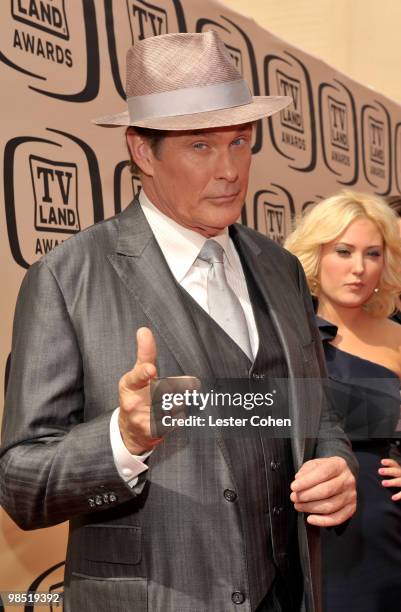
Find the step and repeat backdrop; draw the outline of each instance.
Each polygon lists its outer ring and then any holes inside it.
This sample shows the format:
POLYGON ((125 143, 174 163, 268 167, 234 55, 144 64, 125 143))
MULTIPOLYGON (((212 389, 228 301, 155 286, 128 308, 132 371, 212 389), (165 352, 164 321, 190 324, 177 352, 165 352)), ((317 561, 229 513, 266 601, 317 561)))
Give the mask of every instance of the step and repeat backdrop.
MULTIPOLYGON (((0 238, 2 305, 0 357, 5 387, 7 377, 13 312, 17 292, 26 269, 38 258, 87 226, 121 211, 130 201, 140 185, 139 177, 130 175, 123 130, 93 126, 90 119, 125 109, 125 55, 129 46, 146 37, 174 32, 217 30, 224 41, 235 65, 243 74, 255 95, 291 95, 294 104, 274 117, 257 123, 253 141, 253 166, 248 196, 241 220, 282 244, 296 214, 304 213, 319 200, 345 187, 386 196, 401 195, 401 106, 267 32, 252 21, 211 0, 11 0, 0 4, 0 56, 3 170, 1 179, 0 238)), ((34 532, 23 532, 0 510, 1 591, 62 591, 67 525, 34 532)), ((27 602, 21 609, 34 610, 35 604, 27 602)), ((0 610, 9 608, 4 595, 0 610)))

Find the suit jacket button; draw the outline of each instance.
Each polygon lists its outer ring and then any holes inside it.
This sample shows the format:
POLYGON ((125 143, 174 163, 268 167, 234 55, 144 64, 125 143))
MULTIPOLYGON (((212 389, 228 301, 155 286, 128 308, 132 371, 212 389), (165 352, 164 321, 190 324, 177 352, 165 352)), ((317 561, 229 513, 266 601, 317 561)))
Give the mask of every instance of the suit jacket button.
POLYGON ((103 501, 105 504, 109 504, 110 502, 109 498, 109 494, 107 493, 103 493, 102 498, 103 496, 103 501))
POLYGON ((99 506, 103 505, 103 499, 101 495, 96 495, 95 498, 95 503, 98 507, 99 506))
POLYGON ((234 491, 229 489, 225 489, 227 490, 224 490, 224 496, 226 500, 230 502, 234 502, 235 501, 237 497, 237 493, 234 491))
POLYGON ((280 466, 280 461, 275 461, 273 459, 270 463, 271 470, 274 471, 275 471, 279 470, 280 466))
POLYGON ((235 591, 234 593, 233 591, 231 598, 233 603, 237 605, 244 603, 245 599, 245 594, 239 591, 235 591))
POLYGON ((264 379, 266 375, 264 373, 260 373, 254 372, 252 374, 252 378, 255 380, 262 380, 264 379))
POLYGON ((109 495, 109 499, 110 503, 112 503, 117 502, 118 498, 116 494, 114 492, 110 492, 109 495))
POLYGON ((273 515, 277 517, 282 513, 283 509, 281 506, 274 506, 273 509, 273 515))
POLYGON ((89 497, 91 498, 88 498, 88 503, 90 505, 88 506, 92 508, 96 506, 95 499, 93 497, 89 497))

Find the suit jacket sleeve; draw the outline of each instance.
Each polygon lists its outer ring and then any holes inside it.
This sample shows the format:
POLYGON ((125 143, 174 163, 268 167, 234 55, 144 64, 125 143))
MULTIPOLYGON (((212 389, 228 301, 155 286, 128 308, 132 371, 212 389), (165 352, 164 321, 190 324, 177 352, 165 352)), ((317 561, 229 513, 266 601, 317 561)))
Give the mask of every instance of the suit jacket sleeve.
POLYGON ((51 271, 43 260, 31 266, 22 284, 17 303, 14 325, 10 374, 8 382, 0 458, 0 500, 5 509, 21 528, 28 529, 38 528, 58 523, 77 515, 104 509, 106 504, 120 503, 133 498, 142 488, 130 489, 120 477, 115 466, 110 442, 109 425, 112 410, 88 422, 84 422, 85 402, 83 372, 80 348, 65 303, 61 289, 51 271), (96 496, 102 496, 102 506, 96 504, 96 496))
MULTIPOLYGON (((354 475, 358 476, 358 463, 356 458, 351 449, 351 445, 340 424, 340 418, 339 413, 333 405, 330 409, 330 395, 326 395, 326 399, 323 403, 319 434, 316 445, 315 452, 315 457, 319 458, 339 456, 344 458, 354 475)), ((305 308, 312 337, 315 344, 316 356, 319 364, 321 375, 323 380, 327 379, 327 371, 325 361, 324 353, 318 329, 316 325, 313 305, 303 269, 298 261, 298 272, 299 286, 304 300, 305 308)))

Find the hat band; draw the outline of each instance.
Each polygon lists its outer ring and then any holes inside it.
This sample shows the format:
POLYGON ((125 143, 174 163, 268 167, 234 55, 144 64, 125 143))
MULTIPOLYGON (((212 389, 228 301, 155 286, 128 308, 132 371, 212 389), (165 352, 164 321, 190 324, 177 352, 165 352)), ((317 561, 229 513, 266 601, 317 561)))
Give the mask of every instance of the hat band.
POLYGON ((224 109, 252 103, 252 95, 246 83, 243 79, 200 87, 183 88, 177 90, 127 98, 129 116, 131 121, 140 121, 152 118, 170 117, 224 109))

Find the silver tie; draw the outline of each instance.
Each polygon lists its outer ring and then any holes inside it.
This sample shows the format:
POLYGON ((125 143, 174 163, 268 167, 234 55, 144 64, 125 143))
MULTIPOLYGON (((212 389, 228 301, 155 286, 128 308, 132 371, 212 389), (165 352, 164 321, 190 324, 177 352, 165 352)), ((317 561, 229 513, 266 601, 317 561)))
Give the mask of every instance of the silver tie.
POLYGON ((224 268, 224 249, 219 243, 212 239, 208 239, 205 243, 198 256, 198 259, 205 261, 210 265, 207 281, 207 290, 209 314, 240 347, 247 355, 252 360, 252 353, 247 323, 244 312, 239 300, 229 285, 226 276, 224 268))

